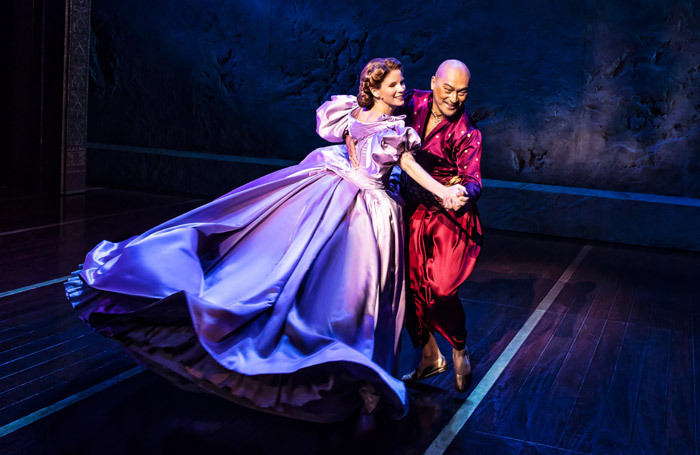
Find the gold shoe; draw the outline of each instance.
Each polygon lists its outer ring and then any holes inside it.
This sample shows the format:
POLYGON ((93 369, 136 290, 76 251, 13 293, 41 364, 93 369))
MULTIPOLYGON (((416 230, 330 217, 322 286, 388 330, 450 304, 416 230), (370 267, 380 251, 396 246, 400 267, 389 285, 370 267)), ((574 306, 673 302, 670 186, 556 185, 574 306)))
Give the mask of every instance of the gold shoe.
POLYGON ((464 374, 460 374, 455 371, 454 375, 454 379, 453 383, 455 391, 459 393, 463 393, 468 390, 472 382, 472 371, 470 361, 468 355, 465 354, 464 357, 465 363, 469 371, 468 373, 464 374))
POLYGON ((445 372, 448 368, 446 360, 444 356, 440 356, 434 363, 423 368, 418 368, 412 372, 403 376, 401 381, 419 381, 438 374, 445 372))
POLYGON ((472 374, 471 372, 468 374, 461 374, 455 373, 454 377, 454 381, 453 383, 455 391, 459 393, 463 393, 468 390, 471 384, 472 380, 472 374))

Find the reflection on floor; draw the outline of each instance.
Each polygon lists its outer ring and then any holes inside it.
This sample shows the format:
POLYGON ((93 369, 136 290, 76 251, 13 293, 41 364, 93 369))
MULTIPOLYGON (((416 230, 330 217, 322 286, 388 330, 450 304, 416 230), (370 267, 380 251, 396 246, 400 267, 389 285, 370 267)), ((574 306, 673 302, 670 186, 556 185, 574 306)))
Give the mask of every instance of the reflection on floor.
MULTIPOLYGON (((695 329, 700 327, 700 254, 593 243, 589 253, 445 453, 454 454, 565 454, 572 453, 683 454, 697 453, 699 405, 695 391, 698 380, 695 329)), ((149 371, 145 371, 0 438, 0 453, 64 453, 68 454, 165 453, 326 454, 343 453, 422 454, 469 395, 452 392, 450 371, 409 388, 411 412, 401 422, 377 416, 375 430, 357 438, 354 421, 323 425, 296 421, 242 408, 207 394, 183 392, 149 371)), ((63 295, 63 284, 55 283, 0 298, 0 428, 131 369, 136 365, 116 344, 94 333, 74 316, 63 295)), ((28 197, 5 198, 0 203, 0 294, 67 275, 83 260, 85 253, 100 241, 124 239, 205 202, 201 199, 98 189, 67 198, 28 197)), ((583 241, 493 231, 487 233, 482 258, 460 294, 468 317, 469 344, 477 384, 583 247, 583 241)), ((411 371, 419 354, 403 336, 399 375, 411 371)), ((444 353, 449 354, 449 345, 439 340, 444 353)))

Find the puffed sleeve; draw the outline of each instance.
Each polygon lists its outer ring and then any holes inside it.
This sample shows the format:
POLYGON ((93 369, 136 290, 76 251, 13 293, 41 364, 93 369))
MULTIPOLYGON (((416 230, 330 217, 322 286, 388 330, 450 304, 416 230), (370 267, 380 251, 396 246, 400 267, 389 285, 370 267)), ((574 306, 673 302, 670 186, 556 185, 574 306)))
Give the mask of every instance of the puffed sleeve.
POLYGON ((349 113, 358 106, 357 101, 355 96, 347 95, 333 95, 330 100, 323 103, 316 111, 316 131, 322 138, 331 142, 343 142, 343 132, 347 129, 349 121, 349 113))
POLYGON ((413 153, 420 148, 420 137, 414 129, 410 127, 405 127, 397 125, 383 133, 380 140, 379 147, 374 147, 373 160, 381 164, 393 164, 398 162, 402 154, 406 152, 413 153))
POLYGON ((480 169, 482 148, 481 144, 482 140, 480 130, 474 129, 467 133, 457 144, 456 160, 458 168, 458 174, 462 179, 462 185, 465 186, 467 192, 470 199, 475 202, 480 196, 482 186, 480 169))

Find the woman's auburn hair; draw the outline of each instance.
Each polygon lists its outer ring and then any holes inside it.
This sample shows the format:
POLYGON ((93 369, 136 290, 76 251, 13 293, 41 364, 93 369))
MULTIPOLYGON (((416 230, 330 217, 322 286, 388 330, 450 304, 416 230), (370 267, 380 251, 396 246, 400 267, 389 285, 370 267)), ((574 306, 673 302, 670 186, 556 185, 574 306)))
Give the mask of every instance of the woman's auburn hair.
POLYGON ((358 105, 364 108, 371 108, 374 103, 374 98, 371 92, 371 88, 379 89, 381 84, 389 73, 394 70, 401 70, 402 66, 401 62, 394 58, 391 57, 387 58, 376 58, 367 63, 360 74, 360 79, 359 92, 357 98, 358 105))

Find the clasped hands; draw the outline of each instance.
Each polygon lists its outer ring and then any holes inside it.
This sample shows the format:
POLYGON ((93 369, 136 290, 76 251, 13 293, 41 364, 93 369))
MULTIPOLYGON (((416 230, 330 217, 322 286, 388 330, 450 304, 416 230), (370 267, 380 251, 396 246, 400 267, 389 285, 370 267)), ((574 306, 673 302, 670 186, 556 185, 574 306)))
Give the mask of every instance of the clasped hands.
POLYGON ((446 193, 442 198, 438 198, 438 200, 443 207, 448 210, 456 211, 460 209, 467 203, 468 199, 466 189, 464 186, 457 184, 446 188, 446 193))

